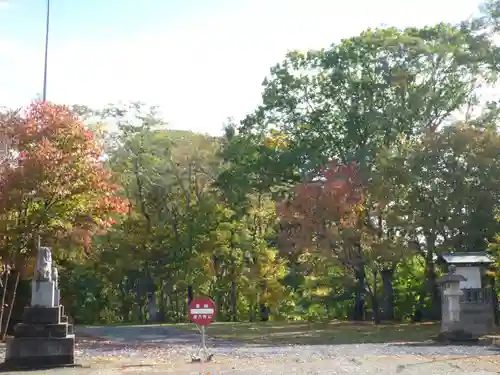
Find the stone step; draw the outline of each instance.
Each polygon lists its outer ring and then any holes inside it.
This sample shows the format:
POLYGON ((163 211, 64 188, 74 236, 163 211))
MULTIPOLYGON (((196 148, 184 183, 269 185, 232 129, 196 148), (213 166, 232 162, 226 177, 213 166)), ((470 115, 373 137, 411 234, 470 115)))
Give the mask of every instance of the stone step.
POLYGON ((60 323, 68 323, 68 317, 64 315, 65 316, 61 316, 60 321, 60 323))
POLYGON ((35 306, 33 307, 25 307, 23 317, 23 323, 30 324, 59 324, 61 321, 61 307, 41 307, 35 306))
POLYGON ((4 364, 6 368, 30 369, 44 367, 52 367, 74 365, 75 361, 74 355, 75 351, 75 339, 73 335, 68 337, 60 338, 49 337, 51 338, 43 338, 25 337, 21 338, 11 337, 7 338, 5 360, 4 364))
MULTIPOLYGON (((69 328, 67 323, 55 324, 32 324, 18 323, 14 328, 14 337, 51 337, 62 338, 68 335, 69 328)), ((73 331, 73 327, 71 327, 71 331, 73 331)))

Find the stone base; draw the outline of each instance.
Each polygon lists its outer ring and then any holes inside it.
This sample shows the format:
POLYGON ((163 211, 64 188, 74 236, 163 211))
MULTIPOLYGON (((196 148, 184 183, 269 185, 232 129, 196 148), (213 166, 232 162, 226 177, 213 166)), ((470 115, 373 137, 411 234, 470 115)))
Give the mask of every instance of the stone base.
POLYGON ((73 356, 54 356, 50 357, 32 357, 25 359, 16 358, 12 358, 0 364, 0 371, 31 370, 49 369, 63 367, 81 367, 81 365, 75 364, 73 356))
POLYGON ((439 333, 436 339, 436 341, 441 342, 461 342, 465 343, 478 342, 479 338, 475 336, 470 333, 463 330, 458 329, 456 330, 444 332, 439 333))
POLYGON ((5 361, 3 366, 7 368, 42 368, 74 365, 75 339, 75 335, 69 335, 63 338, 48 337, 18 337, 8 338, 6 344, 6 350, 5 361))
POLYGON ((61 317, 63 313, 63 306, 53 307, 37 307, 25 307, 23 317, 23 323, 30 324, 57 324, 61 322, 61 317))
POLYGON ((66 323, 54 324, 45 324, 47 325, 39 324, 38 325, 32 324, 18 323, 14 328, 14 336, 19 338, 24 337, 37 337, 41 338, 44 337, 48 338, 50 337, 65 338, 69 334, 73 334, 73 329, 72 325, 66 323))

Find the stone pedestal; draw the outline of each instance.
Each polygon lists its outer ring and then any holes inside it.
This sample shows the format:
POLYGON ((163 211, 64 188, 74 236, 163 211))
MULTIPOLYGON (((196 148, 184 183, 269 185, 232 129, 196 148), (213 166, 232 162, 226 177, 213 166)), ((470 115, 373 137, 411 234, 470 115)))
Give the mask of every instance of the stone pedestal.
POLYGON ((59 300, 56 301, 56 292, 57 288, 54 281, 32 281, 32 292, 31 294, 32 298, 31 302, 31 306, 38 306, 50 308, 50 307, 54 307, 59 305, 59 300))
POLYGON ((57 337, 14 337, 7 340, 7 345, 5 366, 13 368, 46 368, 62 366, 73 365, 74 361, 75 342, 74 335, 67 335, 69 336, 56 338, 57 337))
POLYGON ((38 295, 42 291, 49 294, 55 290, 54 285, 50 286, 46 282, 44 287, 35 289, 39 305, 25 308, 22 323, 17 324, 14 328, 14 337, 8 338, 4 368, 42 368, 74 365, 75 339, 73 325, 68 324, 68 318, 64 314, 64 306, 40 306, 40 304, 53 305, 56 294, 42 296, 38 295))
POLYGON ((62 305, 60 305, 60 292, 58 286, 58 271, 56 267, 52 267, 52 258, 51 249, 47 247, 39 247, 37 254, 36 270, 32 284, 31 306, 24 309, 23 320, 14 327, 14 335, 7 340, 5 360, 2 367, 7 370, 12 369, 31 369, 57 367, 74 365, 75 339, 73 325, 69 324, 62 305))

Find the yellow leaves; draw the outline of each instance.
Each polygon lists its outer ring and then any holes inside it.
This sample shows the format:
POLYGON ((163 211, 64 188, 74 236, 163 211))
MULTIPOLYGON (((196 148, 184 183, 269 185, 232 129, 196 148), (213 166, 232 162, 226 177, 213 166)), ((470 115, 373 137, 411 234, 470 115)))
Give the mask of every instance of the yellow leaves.
POLYGON ((287 136, 283 134, 277 130, 273 129, 271 131, 269 136, 265 138, 264 142, 265 146, 271 148, 280 150, 284 150, 288 148, 289 143, 286 137, 287 136))
POLYGON ((313 294, 319 297, 325 297, 329 295, 330 293, 330 288, 326 287, 318 287, 314 290, 313 294))

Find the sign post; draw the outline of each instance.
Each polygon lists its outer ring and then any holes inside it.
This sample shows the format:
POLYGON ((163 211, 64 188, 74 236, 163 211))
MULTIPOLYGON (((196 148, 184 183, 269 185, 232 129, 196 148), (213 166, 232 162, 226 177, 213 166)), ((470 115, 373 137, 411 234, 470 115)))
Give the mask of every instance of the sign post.
POLYGON ((209 325, 214 322, 216 313, 216 309, 215 304, 213 300, 207 297, 198 297, 193 299, 188 308, 189 312, 189 319, 195 324, 196 324, 201 334, 201 348, 204 352, 205 356, 205 360, 209 359, 208 350, 206 346, 206 341, 205 328, 209 325))

